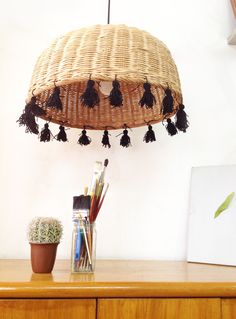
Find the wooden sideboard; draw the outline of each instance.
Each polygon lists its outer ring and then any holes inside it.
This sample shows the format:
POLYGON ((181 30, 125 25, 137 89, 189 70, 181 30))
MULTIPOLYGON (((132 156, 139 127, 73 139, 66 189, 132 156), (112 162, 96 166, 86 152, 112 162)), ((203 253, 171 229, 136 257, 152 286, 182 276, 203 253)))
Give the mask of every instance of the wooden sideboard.
POLYGON ((0 260, 0 319, 7 319, 116 319, 236 319, 236 268, 183 262, 163 261, 152 261, 98 260, 96 264, 96 270, 94 274, 70 274, 70 262, 65 260, 57 260, 52 274, 32 274, 30 260, 0 260))

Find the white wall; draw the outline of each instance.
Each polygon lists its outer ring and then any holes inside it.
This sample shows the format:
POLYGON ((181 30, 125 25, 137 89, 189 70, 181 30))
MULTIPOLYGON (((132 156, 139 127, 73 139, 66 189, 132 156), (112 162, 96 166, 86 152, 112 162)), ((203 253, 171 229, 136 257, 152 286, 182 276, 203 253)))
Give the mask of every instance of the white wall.
POLYGON ((29 258, 29 247, 26 237, 26 228, 32 217, 50 215, 61 219, 65 228, 63 240, 58 251, 58 258, 68 258, 70 254, 72 196, 80 193, 85 185, 90 183, 94 161, 109 158, 110 162, 107 176, 110 182, 110 189, 97 222, 98 236, 97 255, 101 258, 186 259, 186 240, 188 213, 188 198, 191 166, 203 165, 236 164, 236 131, 235 127, 236 111, 236 47, 228 46, 226 39, 230 33, 233 22, 233 16, 227 0, 196 1, 182 0, 154 0, 138 1, 112 0, 111 13, 111 23, 123 23, 146 30, 162 40, 170 49, 177 65, 180 75, 185 103, 191 124, 189 132, 170 138, 161 124, 154 126, 158 141, 150 145, 142 143, 142 139, 146 128, 134 129, 131 134, 133 147, 125 150, 120 147, 116 132, 112 134, 112 147, 109 151, 100 146, 101 132, 88 132, 94 141, 90 146, 83 148, 76 144, 79 131, 72 129, 68 132, 70 143, 54 143, 43 144, 38 141, 36 136, 25 134, 23 127, 19 128, 16 121, 22 111, 33 67, 39 54, 56 37, 66 32, 83 26, 101 23, 106 25, 107 1, 43 0, 39 1, 25 0, 18 1, 8 0, 0 3, 0 102, 1 158, 0 195, 0 258, 29 258))

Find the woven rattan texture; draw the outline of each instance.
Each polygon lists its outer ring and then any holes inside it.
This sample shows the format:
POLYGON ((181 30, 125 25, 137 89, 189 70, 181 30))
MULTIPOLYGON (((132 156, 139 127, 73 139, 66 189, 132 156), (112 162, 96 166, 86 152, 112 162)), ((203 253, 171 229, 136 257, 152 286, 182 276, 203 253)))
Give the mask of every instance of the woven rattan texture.
POLYGON ((124 127, 124 123, 130 127, 142 126, 148 122, 154 123, 163 120, 161 113, 161 104, 164 94, 163 87, 170 86, 175 100, 175 108, 180 103, 182 98, 179 78, 176 66, 167 47, 160 41, 145 31, 123 25, 97 25, 92 27, 77 30, 69 33, 53 42, 50 47, 43 52, 37 62, 33 73, 28 95, 28 101, 32 95, 32 90, 42 103, 46 100, 54 87, 54 82, 61 87, 61 99, 63 103, 63 111, 47 109, 47 114, 45 118, 57 123, 62 123, 66 126, 81 128, 88 125, 91 129, 103 129, 105 128, 116 129, 124 127), (89 75, 96 83, 99 92, 99 81, 112 81, 116 77, 120 83, 123 96, 123 106, 114 108, 109 105, 108 98, 100 92, 100 105, 93 109, 89 109, 81 105, 79 99, 85 88, 89 75), (141 108, 138 103, 144 93, 142 85, 147 79, 152 85, 152 91, 158 103, 151 109, 141 108))

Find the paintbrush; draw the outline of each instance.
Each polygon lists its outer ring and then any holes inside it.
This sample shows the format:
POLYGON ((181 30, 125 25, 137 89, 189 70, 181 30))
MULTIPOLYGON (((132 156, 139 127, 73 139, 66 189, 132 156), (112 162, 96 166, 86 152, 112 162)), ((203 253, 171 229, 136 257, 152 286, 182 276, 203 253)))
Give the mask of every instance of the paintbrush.
POLYGON ((89 241, 87 237, 86 228, 85 230, 84 219, 83 221, 82 217, 80 217, 80 226, 83 232, 84 238, 84 240, 86 248, 89 264, 89 267, 91 271, 92 269, 92 263, 90 251, 89 246, 89 241))
MULTIPOLYGON (((81 222, 82 218, 87 218, 89 213, 90 208, 91 198, 89 195, 85 196, 83 195, 79 195, 81 196, 74 196, 73 199, 73 220, 76 224, 77 230, 77 236, 75 240, 75 249, 74 254, 75 268, 82 255, 81 250, 82 243, 81 229, 83 233, 84 233, 84 228, 82 227, 81 222)), ((84 236, 85 238, 86 234, 84 234, 84 236)))
POLYGON ((105 190, 102 196, 100 201, 98 203, 96 211, 94 212, 93 221, 95 221, 100 210, 102 205, 108 189, 109 187, 109 182, 106 186, 105 190))
POLYGON ((92 178, 91 184, 90 186, 89 193, 91 196, 95 196, 94 195, 96 191, 96 188, 97 184, 99 181, 101 177, 101 175, 103 171, 103 169, 102 162, 97 162, 99 161, 95 162, 94 167, 92 178))
POLYGON ((104 184, 105 172, 108 165, 109 161, 108 159, 105 159, 102 173, 100 179, 100 181, 99 182, 104 184))
POLYGON ((103 168, 102 166, 102 162, 95 162, 94 170, 93 174, 92 181, 90 188, 91 202, 91 206, 89 214, 89 221, 92 223, 94 221, 94 217, 96 213, 101 196, 104 184, 104 180, 106 168, 108 165, 108 159, 105 159, 103 168))
POLYGON ((103 168, 99 181, 96 186, 96 190, 93 203, 92 210, 92 219, 94 222, 98 213, 98 209, 99 203, 101 199, 102 191, 103 191, 105 175, 106 169, 108 165, 109 162, 108 159, 105 159, 103 168))
POLYGON ((91 200, 91 196, 89 195, 83 196, 85 195, 81 195, 79 196, 74 196, 73 199, 73 220, 77 222, 80 214, 82 217, 83 218, 88 217, 89 212, 90 208, 91 200))

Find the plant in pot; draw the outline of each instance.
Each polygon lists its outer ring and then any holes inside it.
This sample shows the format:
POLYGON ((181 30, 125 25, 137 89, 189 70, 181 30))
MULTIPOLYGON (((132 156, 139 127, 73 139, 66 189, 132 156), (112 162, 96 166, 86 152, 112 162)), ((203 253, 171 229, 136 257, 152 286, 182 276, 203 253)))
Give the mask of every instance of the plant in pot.
POLYGON ((51 273, 55 262, 57 247, 60 242, 61 237, 63 228, 61 222, 55 218, 47 217, 35 217, 30 223, 28 229, 28 239, 31 246, 31 261, 32 269, 34 273, 51 273))

